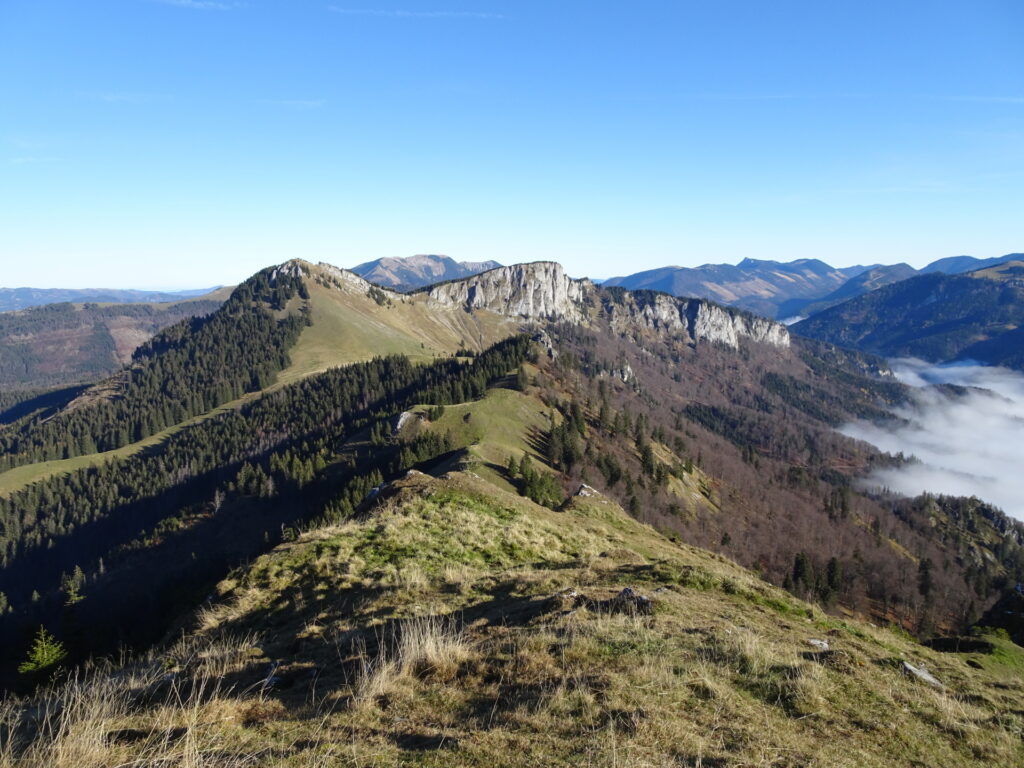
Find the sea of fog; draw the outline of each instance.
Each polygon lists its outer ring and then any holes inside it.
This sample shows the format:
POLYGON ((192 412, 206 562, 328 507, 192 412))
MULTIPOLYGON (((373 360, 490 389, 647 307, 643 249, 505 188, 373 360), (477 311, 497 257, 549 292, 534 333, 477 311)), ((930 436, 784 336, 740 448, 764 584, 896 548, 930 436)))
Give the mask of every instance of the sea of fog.
POLYGON ((915 388, 912 403, 895 411, 906 423, 879 426, 860 422, 846 425, 840 431, 849 436, 864 440, 889 453, 916 457, 920 462, 876 471, 867 479, 868 484, 885 487, 909 496, 925 492, 977 497, 998 506, 1014 517, 1024 520, 1024 374, 1002 368, 972 364, 933 365, 917 360, 899 359, 890 362, 897 378, 915 388), (972 388, 966 396, 947 395, 929 385, 951 384, 972 388))

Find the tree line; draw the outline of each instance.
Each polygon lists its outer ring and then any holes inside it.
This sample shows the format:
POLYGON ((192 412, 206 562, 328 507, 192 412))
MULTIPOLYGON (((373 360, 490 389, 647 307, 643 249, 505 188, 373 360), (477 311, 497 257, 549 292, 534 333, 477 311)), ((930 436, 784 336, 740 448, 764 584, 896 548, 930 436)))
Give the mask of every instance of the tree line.
POLYGON ((51 418, 28 417, 0 434, 0 470, 27 463, 67 458, 115 449, 144 438, 272 383, 277 373, 289 364, 288 351, 308 322, 305 311, 292 312, 277 318, 292 297, 308 298, 301 276, 276 274, 268 268, 241 284, 219 311, 206 317, 190 318, 170 326, 134 352, 132 365, 113 377, 86 407, 68 409, 51 418))

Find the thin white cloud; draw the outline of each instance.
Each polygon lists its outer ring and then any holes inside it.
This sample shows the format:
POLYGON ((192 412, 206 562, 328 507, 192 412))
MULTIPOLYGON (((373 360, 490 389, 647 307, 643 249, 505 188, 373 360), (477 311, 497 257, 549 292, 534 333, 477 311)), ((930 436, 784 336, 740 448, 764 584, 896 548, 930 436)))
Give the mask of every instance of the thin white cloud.
POLYGON ((939 99, 946 101, 976 103, 1003 104, 1019 104, 1024 105, 1024 96, 944 96, 939 99))
POLYGON ((934 366, 918 361, 896 361, 892 367, 903 382, 914 387, 912 403, 896 412, 903 422, 880 425, 861 423, 847 425, 840 430, 849 436, 864 440, 889 453, 915 457, 918 461, 898 467, 876 470, 868 479, 869 484, 909 495, 925 492, 978 497, 1001 508, 1018 519, 1024 519, 1024 442, 1020 439, 1024 426, 1024 374, 1006 369, 971 364, 934 366), (929 385, 950 384, 971 388, 966 394, 949 394, 929 385))
POLYGON ((326 8, 331 12, 343 15, 354 16, 369 16, 385 18, 406 19, 483 19, 496 20, 506 18, 501 14, 484 12, 468 11, 414 11, 399 9, 388 10, 380 9, 348 8, 334 5, 330 5, 326 8))
POLYGON ((813 100, 821 97, 811 94, 781 93, 690 93, 681 95, 682 99, 713 101, 784 101, 813 100))
POLYGON ((233 2, 229 3, 225 2, 217 2, 213 0, 152 0, 152 2, 197 10, 229 10, 237 8, 244 7, 245 3, 233 2))
POLYGON ((20 135, 7 135, 3 137, 3 143, 8 145, 17 150, 27 152, 45 148, 46 142, 39 138, 30 136, 20 135))
POLYGON ((259 99, 256 103, 268 105, 294 108, 299 109, 312 109, 325 106, 328 102, 324 99, 259 99))
POLYGON ((144 104, 168 100, 169 96, 162 94, 134 92, 112 91, 86 91, 77 93, 78 98, 112 104, 144 104))
POLYGON ((16 157, 10 158, 9 163, 12 165, 25 165, 48 164, 61 162, 60 158, 48 156, 20 156, 16 157))

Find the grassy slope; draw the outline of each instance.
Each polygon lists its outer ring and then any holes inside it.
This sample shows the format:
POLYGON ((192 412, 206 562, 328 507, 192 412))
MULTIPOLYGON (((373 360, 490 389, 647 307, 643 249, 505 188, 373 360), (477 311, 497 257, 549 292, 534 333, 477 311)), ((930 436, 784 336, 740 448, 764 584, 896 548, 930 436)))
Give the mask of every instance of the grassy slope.
MULTIPOLYGON (((699 550, 674 545, 603 499, 577 500, 568 512, 551 512, 491 486, 468 473, 436 480, 417 475, 402 482, 399 494, 369 519, 318 531, 259 560, 245 575, 221 585, 223 602, 203 614, 202 633, 264 633, 253 649, 282 663, 282 677, 316 667, 321 697, 335 713, 317 722, 323 735, 360 761, 433 765, 696 765, 1015 765, 1024 757, 1020 742, 1022 681, 1002 663, 979 671, 955 655, 934 653, 899 635, 862 624, 835 621, 721 558, 699 550), (627 585, 655 597, 654 616, 636 617, 580 608, 550 596, 568 588, 605 600, 627 585), (383 652, 374 646, 400 628, 423 630, 422 616, 432 616, 434 650, 403 646, 383 652), (950 687, 942 692, 902 676, 897 665, 904 659, 926 666, 950 687), (806 641, 827 638, 835 653, 821 656, 806 641), (437 752, 415 748, 432 740, 451 744, 437 752), (446 618, 460 628, 444 635, 446 618)), ((284 720, 272 730, 283 736, 302 723, 296 690, 280 692, 284 720)), ((1000 648, 1020 658, 1020 648, 1000 648)))
POLYGON ((307 281, 311 298, 313 324, 306 329, 290 353, 293 364, 279 376, 279 381, 286 383, 329 368, 388 354, 404 354, 415 360, 427 360, 438 354, 451 354, 463 345, 469 349, 480 350, 516 331, 514 324, 489 313, 476 313, 427 307, 425 295, 396 298, 384 306, 348 286, 340 288, 307 281))
MULTIPOLYGON (((394 485, 377 509, 356 520, 311 531, 255 561, 219 586, 211 604, 198 613, 191 636, 154 661, 82 689, 81 713, 62 739, 44 741, 30 765, 104 765, 203 757, 222 765, 753 766, 1018 766, 1023 759, 1024 691, 1022 649, 1002 641, 993 657, 939 654, 891 631, 828 617, 717 555, 669 541, 603 497, 575 498, 563 512, 541 508, 469 470, 434 478, 414 472, 394 485), (654 598, 653 615, 630 615, 575 602, 565 589, 602 601, 628 586, 654 598), (930 669, 948 687, 940 691, 900 674, 903 659, 930 669), (833 652, 820 655, 807 641, 826 638, 833 652), (160 678, 168 668, 176 675, 173 687, 160 678)), ((515 446, 515 430, 496 430, 502 446, 515 446)), ((499 393, 492 404, 514 405, 518 393, 499 393)), ((447 409, 444 419, 459 424, 456 409, 447 409)))
MULTIPOLYGON (((511 489, 504 469, 510 456, 520 459, 527 453, 537 461, 537 469, 544 469, 543 434, 550 428, 552 413, 559 423, 562 417, 556 410, 545 407, 537 398, 510 389, 492 388, 482 400, 445 407, 443 416, 435 422, 426 422, 425 428, 450 435, 456 447, 467 449, 468 458, 476 463, 474 471, 504 490, 511 489)), ((697 467, 682 478, 671 477, 668 486, 688 513, 715 512, 717 508, 702 491, 713 484, 697 467)), ((666 446, 655 443, 652 447, 657 458, 669 466, 678 460, 666 446)), ((413 410, 425 419, 430 408, 421 407, 413 410)), ((527 365, 527 375, 533 377, 538 369, 527 365)))
MULTIPOLYGON (((226 301, 234 290, 236 286, 224 286, 208 293, 165 302, 149 302, 145 303, 154 308, 167 308, 179 304, 184 304, 205 301, 218 301, 222 302, 226 301)), ((109 307, 119 307, 126 305, 123 303, 103 302, 97 303, 93 302, 97 306, 106 308, 109 307)), ((74 303, 75 307, 80 308, 86 305, 84 302, 74 303)), ((138 306, 138 303, 130 303, 129 306, 138 306)))
POLYGON ((979 279, 987 279, 999 282, 1018 281, 1022 279, 1022 271, 1024 271, 1024 261, 1019 260, 1016 260, 968 273, 968 276, 979 279))
MULTIPOLYGON (((512 390, 496 388, 489 391, 486 397, 478 401, 446 406, 443 415, 436 421, 426 423, 426 428, 436 432, 450 434, 456 447, 465 448, 470 459, 479 462, 475 470, 504 489, 511 489, 505 478, 504 468, 510 455, 520 460, 527 453, 535 459, 540 459, 538 438, 550 426, 550 412, 537 399, 512 390)), ((413 410, 425 418, 429 408, 421 407, 413 410)))

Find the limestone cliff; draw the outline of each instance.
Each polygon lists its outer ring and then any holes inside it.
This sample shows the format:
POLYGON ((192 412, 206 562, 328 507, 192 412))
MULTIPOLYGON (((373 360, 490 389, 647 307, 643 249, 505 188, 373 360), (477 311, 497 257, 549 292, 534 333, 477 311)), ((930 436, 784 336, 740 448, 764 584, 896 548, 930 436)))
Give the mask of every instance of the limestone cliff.
POLYGON ((741 338, 747 338, 753 341, 780 347, 788 347, 790 343, 789 331, 781 324, 759 316, 735 312, 703 300, 691 299, 686 301, 690 306, 697 305, 691 334, 695 340, 706 340, 720 342, 736 348, 741 338))
POLYGON ((579 323, 585 320, 584 297, 596 289, 588 280, 575 280, 567 276, 561 265, 553 262, 536 262, 499 268, 468 278, 434 286, 428 290, 428 302, 439 306, 489 310, 501 315, 528 320, 560 320, 579 323))
POLYGON ((704 300, 678 298, 665 294, 648 292, 606 291, 583 279, 571 279, 559 264, 551 262, 536 262, 499 268, 465 279, 434 286, 427 291, 428 302, 436 306, 469 310, 484 309, 511 318, 528 321, 552 320, 588 324, 603 318, 619 333, 640 329, 681 336, 691 343, 716 342, 736 348, 742 338, 779 347, 789 347, 789 333, 783 325, 761 317, 728 309, 704 300))

